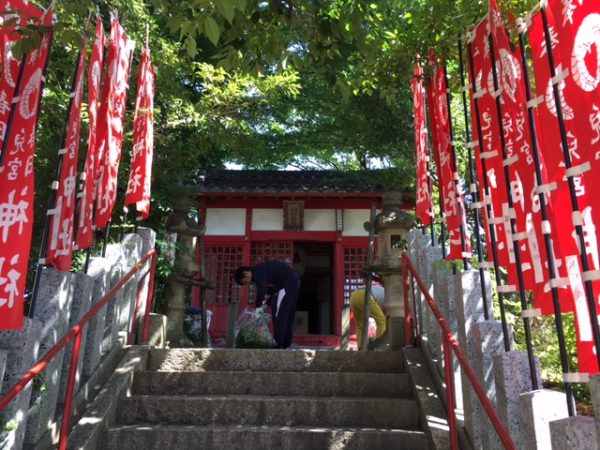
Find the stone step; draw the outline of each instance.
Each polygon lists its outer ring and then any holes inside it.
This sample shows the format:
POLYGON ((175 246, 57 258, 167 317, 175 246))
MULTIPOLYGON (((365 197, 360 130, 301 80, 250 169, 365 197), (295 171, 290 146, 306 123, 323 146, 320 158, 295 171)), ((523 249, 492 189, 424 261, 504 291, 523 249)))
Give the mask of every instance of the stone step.
POLYGON ((278 350, 226 349, 151 349, 148 356, 148 370, 173 372, 181 371, 267 371, 302 372, 357 372, 380 373, 400 373, 404 372, 401 352, 358 352, 327 350, 278 350))
POLYGON ((125 448, 129 450, 174 450, 200 448, 207 450, 245 450, 249 449, 272 450, 362 450, 366 449, 389 450, 425 450, 430 448, 429 439, 423 431, 400 430, 392 429, 385 430, 369 428, 287 427, 238 425, 234 426, 163 425, 150 428, 146 426, 131 425, 111 428, 107 434, 107 450, 120 450, 125 448))
POLYGON ((408 374, 378 373, 300 372, 249 372, 245 371, 199 372, 136 372, 132 388, 132 394, 177 395, 268 395, 272 396, 379 397, 389 398, 400 397, 408 398, 413 397, 408 374))
POLYGON ((419 429, 419 415, 417 401, 406 399, 363 398, 271 397, 249 396, 191 396, 187 395, 167 396, 157 395, 153 396, 138 395, 122 398, 119 402, 117 412, 116 423, 125 425, 142 424, 226 425, 273 426, 357 427, 415 429, 419 429))

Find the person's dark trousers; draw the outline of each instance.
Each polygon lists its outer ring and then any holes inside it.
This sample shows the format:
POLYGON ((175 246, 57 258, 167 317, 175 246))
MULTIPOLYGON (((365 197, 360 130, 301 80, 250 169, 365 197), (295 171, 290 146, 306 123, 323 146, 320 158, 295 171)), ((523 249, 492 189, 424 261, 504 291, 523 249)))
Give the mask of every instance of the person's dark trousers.
POLYGON ((271 305, 274 328, 274 338, 277 344, 277 348, 287 348, 292 344, 294 320, 300 288, 300 280, 288 283, 284 288, 285 294, 277 309, 277 300, 272 301, 271 305))

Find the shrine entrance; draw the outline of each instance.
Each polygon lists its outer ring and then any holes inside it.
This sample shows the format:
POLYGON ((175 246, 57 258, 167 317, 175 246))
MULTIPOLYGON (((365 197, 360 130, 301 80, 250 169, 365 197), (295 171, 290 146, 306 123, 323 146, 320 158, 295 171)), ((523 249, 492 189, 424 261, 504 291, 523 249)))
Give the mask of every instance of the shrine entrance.
POLYGON ((301 278, 301 288, 296 315, 294 331, 295 336, 306 335, 334 335, 334 298, 333 294, 334 278, 334 269, 333 265, 334 253, 332 243, 314 242, 294 242, 294 267, 301 278))

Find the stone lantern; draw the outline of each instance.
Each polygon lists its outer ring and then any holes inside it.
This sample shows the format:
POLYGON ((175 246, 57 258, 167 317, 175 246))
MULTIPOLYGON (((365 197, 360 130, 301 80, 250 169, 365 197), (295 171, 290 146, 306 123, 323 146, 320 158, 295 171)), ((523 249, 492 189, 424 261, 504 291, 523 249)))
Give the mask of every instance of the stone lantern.
POLYGON ((187 347, 195 345, 187 338, 183 330, 183 323, 186 307, 186 292, 189 286, 205 287, 209 285, 204 278, 202 267, 195 262, 195 252, 194 238, 202 239, 205 233, 204 226, 197 224, 188 214, 193 204, 192 199, 186 195, 182 195, 173 203, 173 212, 167 225, 168 232, 177 233, 177 248, 175 265, 173 269, 174 275, 168 282, 167 327, 167 337, 171 347, 187 347), (201 280, 195 279, 198 274, 202 276, 201 280))
POLYGON ((411 215, 402 209, 403 201, 401 192, 386 192, 383 196, 383 211, 375 217, 375 232, 378 237, 378 254, 371 268, 381 276, 385 290, 385 300, 384 307, 388 322, 390 350, 399 349, 404 345, 404 301, 402 281, 402 271, 401 254, 406 248, 409 231, 415 226, 415 220, 411 215))

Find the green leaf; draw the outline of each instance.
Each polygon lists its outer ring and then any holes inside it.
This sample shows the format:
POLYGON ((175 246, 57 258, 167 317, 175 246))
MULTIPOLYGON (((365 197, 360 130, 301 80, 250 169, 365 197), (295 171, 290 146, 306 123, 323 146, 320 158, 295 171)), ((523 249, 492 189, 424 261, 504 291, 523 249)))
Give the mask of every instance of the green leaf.
POLYGON ((78 48, 82 48, 83 46, 83 38, 81 34, 81 33, 71 29, 66 29, 63 34, 63 39, 68 43, 72 44, 76 47, 78 48))
POLYGON ((211 17, 206 17, 204 24, 204 30, 205 34, 213 44, 213 45, 217 46, 219 40, 220 34, 220 29, 216 21, 211 17))
POLYGON ((24 54, 33 48, 32 42, 28 39, 22 38, 14 43, 12 50, 13 56, 17 60, 22 58, 24 54))
POLYGON ((197 46, 196 41, 193 37, 188 36, 185 41, 185 45, 187 54, 191 57, 193 58, 197 53, 197 46))
POLYGON ((235 12, 233 4, 228 0, 216 0, 216 8, 223 17, 231 24, 233 20, 235 12))
POLYGON ((243 11, 245 10, 246 6, 246 0, 232 0, 232 3, 236 6, 238 10, 243 11))
POLYGON ((168 19, 168 24, 170 32, 172 33, 176 31, 181 27, 183 20, 181 17, 177 16, 168 19))

